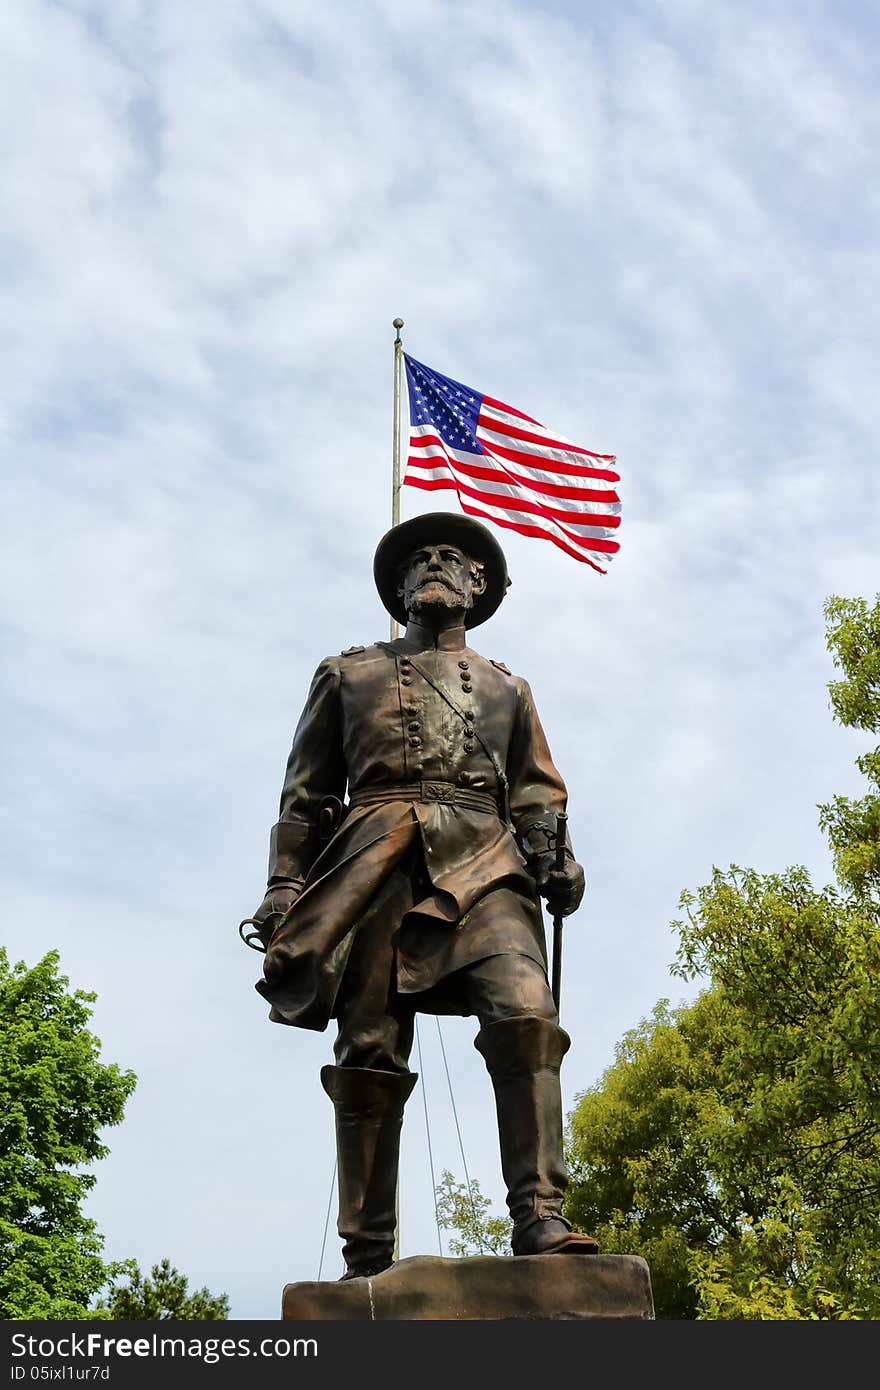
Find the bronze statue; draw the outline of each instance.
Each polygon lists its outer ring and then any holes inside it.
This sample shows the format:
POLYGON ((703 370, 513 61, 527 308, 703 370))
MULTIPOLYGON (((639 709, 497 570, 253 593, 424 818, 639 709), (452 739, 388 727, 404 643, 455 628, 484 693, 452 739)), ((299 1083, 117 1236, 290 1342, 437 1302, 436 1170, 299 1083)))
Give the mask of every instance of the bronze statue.
POLYGON ((474 1044, 483 1056, 493 1085, 514 1255, 597 1251, 593 1237, 573 1233, 561 1210, 566 1183, 559 1067, 571 1041, 561 1028, 549 985, 540 893, 556 914, 571 914, 581 902, 585 878, 567 843, 563 869, 556 868, 554 818, 566 808, 566 786, 554 765, 526 681, 468 647, 465 632, 493 615, 510 585, 503 550, 487 528, 462 514, 430 512, 396 525, 378 543, 374 578, 384 605, 406 632, 396 640, 355 647, 320 662, 295 733, 270 846, 268 890, 252 921, 267 954, 258 990, 270 1003, 272 1021, 321 1031, 336 1019, 335 1065, 323 1067, 320 1080, 335 1106, 339 1201, 338 1226, 348 1278, 377 1273, 393 1264, 399 1143, 404 1106, 417 1078, 408 1068, 416 1012, 475 1015, 481 1025, 474 1044))

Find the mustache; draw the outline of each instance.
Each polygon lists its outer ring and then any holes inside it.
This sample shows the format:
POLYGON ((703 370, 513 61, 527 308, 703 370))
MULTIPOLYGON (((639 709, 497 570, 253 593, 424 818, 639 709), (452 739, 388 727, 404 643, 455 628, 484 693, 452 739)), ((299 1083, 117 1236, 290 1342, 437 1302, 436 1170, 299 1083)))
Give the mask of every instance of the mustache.
POLYGON ((464 592, 451 582, 441 576, 429 576, 417 584, 416 591, 428 586, 438 584, 456 594, 460 594, 464 592))

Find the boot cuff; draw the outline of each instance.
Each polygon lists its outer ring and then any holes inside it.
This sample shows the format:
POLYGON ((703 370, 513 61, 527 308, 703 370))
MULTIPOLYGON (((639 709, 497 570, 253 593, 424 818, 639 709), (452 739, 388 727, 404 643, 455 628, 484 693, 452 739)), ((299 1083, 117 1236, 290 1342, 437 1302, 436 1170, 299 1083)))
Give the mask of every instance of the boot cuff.
POLYGON ((557 1024, 550 1020, 538 1017, 526 1016, 496 1021, 482 1028, 473 1043, 485 1060, 491 1076, 505 1076, 530 1075, 543 1069, 558 1070, 563 1059, 571 1044, 570 1036, 557 1024))
POLYGON ((378 1115, 401 1113, 418 1078, 416 1072, 395 1073, 365 1068, 346 1068, 327 1065, 321 1068, 320 1077, 323 1088, 337 1108, 348 1111, 369 1112, 378 1115))

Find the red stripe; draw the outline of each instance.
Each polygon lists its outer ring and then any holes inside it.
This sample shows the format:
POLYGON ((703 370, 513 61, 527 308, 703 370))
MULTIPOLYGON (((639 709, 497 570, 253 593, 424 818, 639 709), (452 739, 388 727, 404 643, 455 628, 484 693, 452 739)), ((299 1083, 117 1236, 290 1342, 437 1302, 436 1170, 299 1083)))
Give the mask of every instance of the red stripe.
MULTIPOLYGON (((621 518, 617 513, 602 512, 592 513, 577 509, 560 509, 516 495, 512 497, 508 495, 470 487, 456 478, 453 473, 452 483, 459 491, 487 503, 491 503, 504 510, 515 510, 526 511, 538 516, 546 516, 565 525, 588 525, 610 529, 615 529, 620 526, 621 518)), ((499 475, 491 474, 493 479, 499 475)))
POLYGON ((456 490, 455 480, 451 478, 431 479, 412 478, 407 475, 404 479, 404 484, 424 490, 432 491, 435 490, 446 490, 451 489, 456 490))
MULTIPOLYGON (((407 469, 411 468, 423 470, 430 470, 440 468, 451 470, 451 465, 448 459, 444 457, 442 458, 436 455, 432 455, 423 459, 417 458, 411 456, 407 461, 407 469)), ((456 465, 458 468, 462 465, 456 465)))
POLYGON ((443 442, 439 435, 411 435, 410 440, 410 449, 426 448, 435 445, 443 446, 443 442))
MULTIPOLYGON (((473 488, 453 476, 452 482, 459 492, 508 511, 515 510, 524 511, 537 516, 546 516, 564 525, 592 525, 615 530, 621 524, 619 515, 612 513, 604 513, 596 515, 577 510, 555 508, 518 495, 513 497, 473 488)), ((574 538, 580 543, 581 537, 574 538)))
POLYGON ((529 431, 522 430, 517 427, 484 415, 481 411, 476 424, 492 432, 503 434, 535 444, 540 444, 548 448, 556 448, 569 452, 603 460, 612 460, 614 456, 601 454, 588 450, 564 440, 559 440, 543 435, 537 435, 529 431))
MULTIPOLYGON (((426 490, 457 490, 463 509, 469 510, 462 494, 502 510, 513 510, 524 511, 537 516, 546 515, 556 520, 575 516, 578 524, 594 524, 592 519, 579 514, 555 513, 550 509, 543 509, 534 505, 519 501, 514 506, 508 507, 494 495, 488 495, 456 483, 454 479, 411 479, 406 477, 404 483, 426 490)), ((620 547, 619 542, 599 537, 582 537, 566 532, 573 544, 601 553, 616 554, 620 547)), ((504 523, 491 515, 488 519, 511 526, 525 534, 540 534, 560 545, 556 537, 547 532, 509 521, 504 523)), ((598 525, 609 526, 609 518, 603 518, 598 521, 598 525)), ((612 523, 619 523, 619 519, 615 517, 612 523)), ((479 515, 489 515, 481 511, 479 515)))
MULTIPOLYGON (((555 472, 570 476, 590 478, 617 483, 620 479, 619 473, 611 469, 604 469, 550 459, 545 456, 533 454, 526 451, 507 447, 494 442, 482 442, 485 455, 494 455, 550 472, 555 472)), ((595 455, 596 458, 615 457, 595 455)))
POLYGON ((456 486, 459 493, 506 511, 522 511, 537 517, 545 516, 560 524, 575 544, 585 544, 591 548, 612 553, 619 549, 619 542, 595 537, 585 538, 569 532, 567 528, 570 524, 591 525, 612 529, 621 522, 617 516, 594 519, 581 513, 562 511, 540 505, 524 499, 506 499, 494 494, 488 494, 458 482, 456 486))
POLYGON ((538 425, 543 428, 542 423, 511 406, 491 397, 485 394, 482 398, 482 402, 502 411, 513 415, 530 423, 538 425))
POLYGON ((511 470, 466 464, 456 459, 453 465, 434 456, 430 458, 409 458, 406 466, 425 469, 441 466, 450 466, 472 478, 486 481, 501 480, 510 482, 547 496, 568 500, 599 503, 616 503, 620 500, 614 491, 590 489, 583 486, 568 486, 540 481, 518 474, 511 470))
POLYGON ((579 561, 588 564, 599 573, 604 575, 608 572, 594 561, 559 539, 538 528, 527 526, 497 518, 468 504, 461 502, 462 510, 471 515, 482 517, 497 525, 510 529, 524 536, 549 540, 559 548, 579 561))
MULTIPOLYGON (((549 459, 542 455, 536 455, 523 450, 509 448, 494 442, 482 442, 485 457, 497 455, 515 462, 520 462, 543 471, 561 473, 569 476, 590 478, 600 481, 619 482, 619 473, 609 469, 603 469, 549 459)), ((440 446, 445 450, 447 446, 439 435, 410 435, 410 449, 418 449, 440 446)), ((587 454, 591 458, 613 460, 615 456, 587 454)))
MULTIPOLYGON (((509 448, 494 442, 482 444, 483 455, 474 454, 475 458, 482 457, 486 459, 497 457, 534 467, 542 471, 615 483, 619 481, 619 475, 615 470, 597 468, 550 459, 521 450, 509 448)), ((444 441, 437 435, 410 436, 410 449, 438 446, 446 451, 447 447, 444 441)), ((596 458, 615 457, 595 455, 596 458)))

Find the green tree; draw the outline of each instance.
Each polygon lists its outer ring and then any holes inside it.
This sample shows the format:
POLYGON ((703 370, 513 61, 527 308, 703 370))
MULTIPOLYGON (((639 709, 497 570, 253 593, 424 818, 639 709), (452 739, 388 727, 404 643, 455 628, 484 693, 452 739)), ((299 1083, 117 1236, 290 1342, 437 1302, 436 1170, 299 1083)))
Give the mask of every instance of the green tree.
MULTIPOLYGON (((880 803, 873 789, 863 800, 836 799, 820 809, 821 823, 828 829, 838 883, 818 891, 802 867, 767 876, 732 866, 696 893, 683 893, 675 976, 709 983, 692 1004, 672 1010, 666 1001, 621 1041, 614 1062, 597 1085, 580 1095, 570 1118, 568 1216, 597 1235, 605 1252, 640 1252, 651 1266, 657 1315, 669 1318, 782 1319, 880 1318, 880 909, 878 861, 880 803)), ((837 721, 876 733, 880 727, 880 604, 832 598, 825 608, 828 647, 845 677, 829 686, 837 721)), ((876 789, 880 762, 875 751, 857 763, 876 789)))
POLYGON ((95 995, 70 989, 68 979, 58 973, 59 953, 52 951, 30 970, 21 961, 12 966, 5 951, 0 948, 0 1317, 7 1319, 79 1319, 93 1316, 88 1306, 115 1268, 102 1260, 103 1238, 80 1208, 96 1177, 83 1169, 109 1152, 99 1135, 102 1128, 120 1123, 126 1101, 137 1083, 133 1073, 100 1061, 100 1042, 87 1028, 95 995))
MULTIPOLYGON (((828 684, 835 717, 843 725, 880 735, 880 595, 871 608, 864 599, 829 598, 825 606, 827 644, 836 665, 843 671, 843 679, 828 684)), ((857 768, 867 777, 871 789, 864 798, 854 800, 839 796, 820 808, 820 823, 828 834, 839 881, 875 913, 880 891, 880 749, 876 748, 856 759, 857 768)))
POLYGON ((493 1216, 490 1212, 491 1202, 482 1192, 478 1180, 471 1180, 469 1189, 465 1183, 456 1181, 452 1173, 445 1168, 435 1191, 436 1208, 438 1225, 443 1229, 458 1232, 448 1243, 451 1254, 457 1256, 477 1254, 511 1255, 510 1240, 513 1224, 508 1217, 493 1216))
POLYGON ((135 1261, 127 1261, 112 1285, 107 1296, 99 1304, 100 1310, 114 1320, 226 1320, 229 1315, 229 1300, 226 1294, 214 1296, 205 1287, 188 1293, 188 1280, 166 1260, 152 1267, 149 1277, 145 1279, 135 1261), (127 1282, 120 1282, 123 1275, 127 1282))

